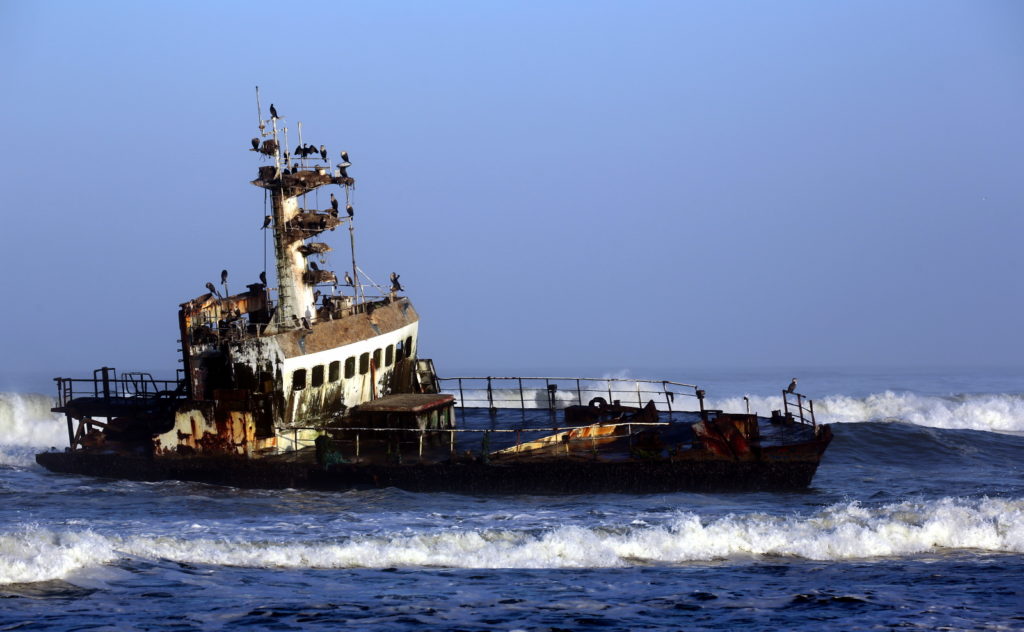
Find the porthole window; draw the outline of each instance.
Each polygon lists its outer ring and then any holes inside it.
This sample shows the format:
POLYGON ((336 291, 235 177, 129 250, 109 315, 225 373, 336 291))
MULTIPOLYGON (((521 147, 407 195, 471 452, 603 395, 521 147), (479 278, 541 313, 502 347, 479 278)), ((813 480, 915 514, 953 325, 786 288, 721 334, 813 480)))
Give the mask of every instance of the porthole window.
POLYGON ((369 368, 369 353, 362 353, 359 358, 359 371, 360 375, 364 375, 368 372, 369 368))
POLYGON ((373 366, 378 369, 381 368, 382 350, 377 348, 373 353, 373 366))
POLYGON ((337 382, 340 378, 340 361, 334 361, 329 364, 328 373, 328 381, 333 382, 337 382))
POLYGON ((306 369, 298 369, 293 372, 292 377, 292 387, 294 391, 303 390, 306 386, 306 369))
POLYGON ((348 357, 345 362, 345 370, 344 375, 346 379, 352 378, 355 375, 356 359, 355 357, 348 357))
POLYGON ((323 385, 324 381, 324 365, 316 365, 312 370, 311 387, 319 387, 323 385))
POLYGON ((385 352, 385 366, 392 366, 394 359, 394 345, 387 345, 385 352))

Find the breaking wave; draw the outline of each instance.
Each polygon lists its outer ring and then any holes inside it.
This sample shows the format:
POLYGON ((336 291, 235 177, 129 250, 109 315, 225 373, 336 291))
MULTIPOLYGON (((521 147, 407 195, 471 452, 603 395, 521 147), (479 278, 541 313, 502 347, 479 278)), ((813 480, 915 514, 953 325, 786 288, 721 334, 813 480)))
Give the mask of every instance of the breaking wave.
POLYGON ((52 397, 40 394, 8 393, 0 393, 0 465, 17 465, 22 466, 34 463, 31 450, 26 450, 25 447, 40 448, 55 446, 65 446, 68 442, 66 427, 59 416, 49 410, 55 405, 52 397))
MULTIPOLYGON (((901 422, 935 428, 977 430, 1019 434, 1024 432, 1024 394, 983 394, 940 397, 901 392, 887 391, 862 398, 834 395, 813 401, 818 422, 829 423, 864 422, 901 422)), ((782 408, 781 397, 766 397, 750 396, 751 410, 764 415, 782 408)), ((710 402, 711 407, 731 411, 743 411, 745 403, 741 397, 710 402)))
POLYGON ((650 564, 680 564, 718 560, 742 561, 764 556, 837 561, 976 551, 1024 553, 1024 499, 968 499, 948 498, 929 501, 909 501, 875 507, 853 502, 833 505, 815 514, 783 516, 756 513, 705 519, 694 513, 681 513, 665 524, 653 526, 637 521, 629 525, 592 527, 562 526, 546 530, 448 530, 424 533, 342 537, 329 541, 248 541, 242 538, 192 539, 174 536, 113 536, 91 531, 55 531, 36 526, 0 534, 0 583, 43 581, 65 577, 77 569, 106 564, 125 557, 167 560, 180 563, 263 568, 377 568, 394 567, 499 568, 603 568, 650 564))

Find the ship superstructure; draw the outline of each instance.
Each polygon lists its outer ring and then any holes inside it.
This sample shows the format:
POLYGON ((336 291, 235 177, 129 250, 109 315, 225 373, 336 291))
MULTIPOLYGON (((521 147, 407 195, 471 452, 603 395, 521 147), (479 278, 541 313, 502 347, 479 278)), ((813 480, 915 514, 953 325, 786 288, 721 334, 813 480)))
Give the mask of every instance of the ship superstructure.
POLYGON ((253 184, 264 189, 271 208, 263 229, 272 233, 277 284, 276 299, 264 283, 248 285, 246 292, 235 295, 220 294, 216 288, 180 306, 182 358, 192 405, 180 407, 173 428, 156 439, 158 452, 181 450, 181 434, 190 435, 189 448, 203 450, 204 436, 221 437, 225 423, 239 427, 234 435, 247 438, 238 451, 280 450, 311 439, 353 407, 396 390, 396 382, 409 383, 416 354, 418 317, 409 299, 398 295, 401 288, 395 275, 389 292, 369 296, 355 257, 355 216, 351 201, 355 180, 348 175, 348 153, 340 152, 340 161, 332 163, 324 145, 318 147, 303 142, 300 122, 296 151, 288 152, 288 129, 273 107, 267 119, 260 108, 259 137, 253 138, 251 151, 271 163, 260 167, 253 184), (332 248, 321 239, 325 232, 347 229, 352 263, 341 284, 336 273, 323 267, 332 248))

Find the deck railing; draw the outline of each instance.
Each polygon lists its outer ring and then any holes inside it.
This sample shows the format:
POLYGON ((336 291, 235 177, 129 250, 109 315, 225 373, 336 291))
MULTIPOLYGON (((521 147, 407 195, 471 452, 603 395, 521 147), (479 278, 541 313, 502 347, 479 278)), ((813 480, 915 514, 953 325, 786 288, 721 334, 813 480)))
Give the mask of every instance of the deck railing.
POLYGON ((60 377, 54 378, 58 391, 57 401, 58 407, 63 407, 72 399, 79 397, 91 397, 107 399, 132 398, 145 398, 154 397, 163 392, 172 392, 179 391, 183 378, 183 372, 179 368, 177 379, 156 379, 148 372, 124 372, 119 377, 116 369, 109 367, 103 367, 94 371, 92 378, 74 378, 60 377))
POLYGON ((782 390, 784 410, 784 415, 803 424, 816 427, 816 422, 812 400, 799 393, 782 390))
POLYGON ((618 400, 622 405, 642 407, 653 400, 658 409, 670 412, 687 409, 676 398, 695 398, 698 409, 704 411, 704 392, 695 385, 663 380, 659 381, 625 378, 528 377, 455 377, 437 378, 441 391, 454 395, 459 408, 512 409, 539 409, 560 410, 573 405, 587 405, 596 400, 610 404, 618 400))

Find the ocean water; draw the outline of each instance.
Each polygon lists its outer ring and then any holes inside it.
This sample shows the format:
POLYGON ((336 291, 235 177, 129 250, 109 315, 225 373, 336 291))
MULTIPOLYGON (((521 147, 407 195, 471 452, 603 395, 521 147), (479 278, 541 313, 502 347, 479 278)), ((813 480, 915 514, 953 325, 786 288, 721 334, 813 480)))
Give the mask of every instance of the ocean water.
MULTIPOLYGON (((819 422, 833 423, 835 438, 809 490, 785 493, 523 496, 416 494, 393 489, 331 493, 249 490, 177 482, 141 483, 52 474, 34 465, 34 452, 67 443, 65 426, 49 412, 50 395, 0 393, 0 629, 110 630, 329 629, 576 630, 875 629, 1024 630, 1024 371, 789 371, 707 372, 701 381, 713 408, 743 410, 745 396, 762 415, 781 405, 776 392, 795 374, 801 375, 801 390, 814 396, 819 422)), ((693 375, 650 376, 692 382, 693 375)))

